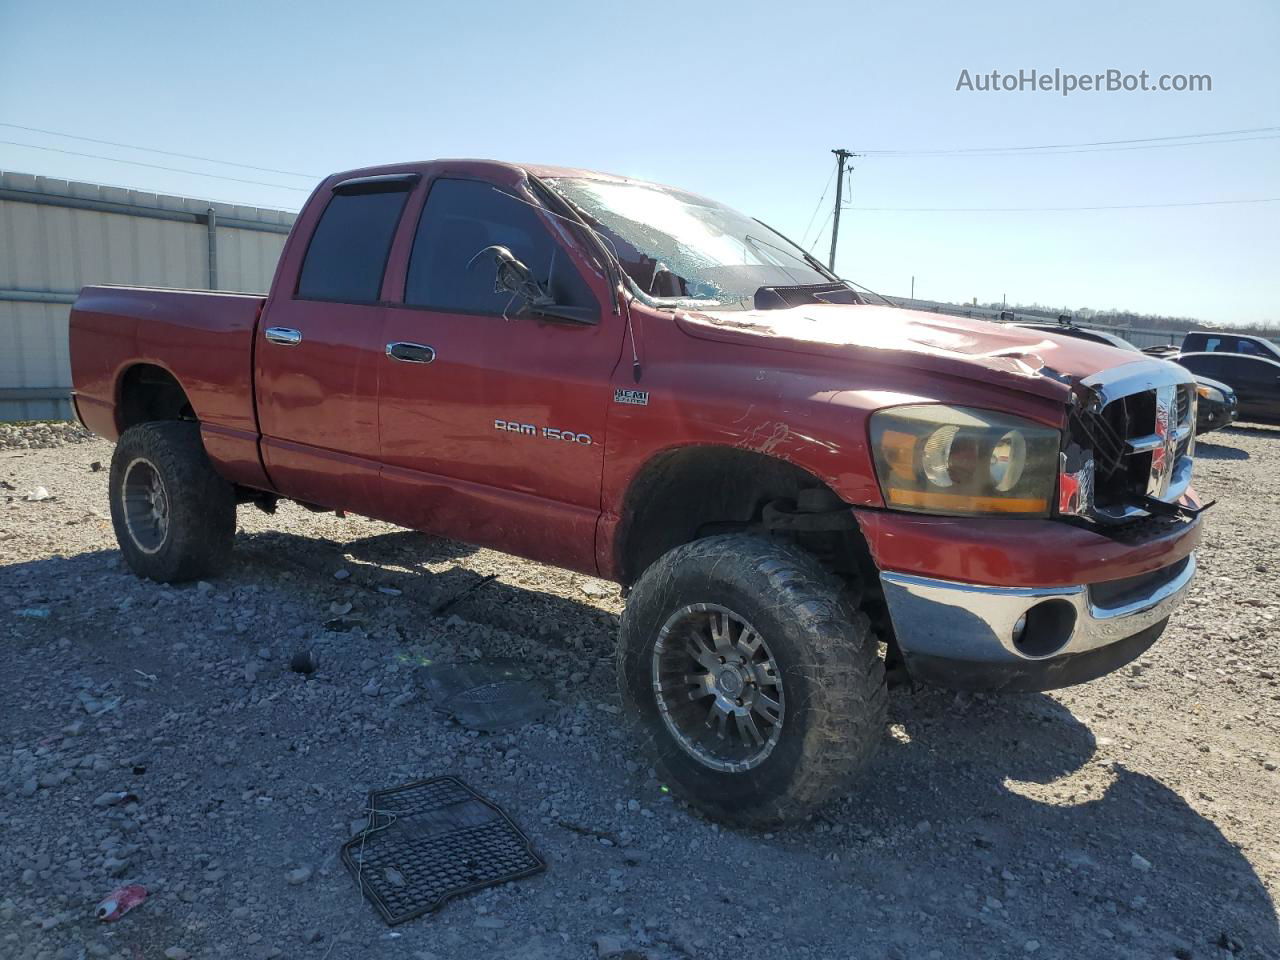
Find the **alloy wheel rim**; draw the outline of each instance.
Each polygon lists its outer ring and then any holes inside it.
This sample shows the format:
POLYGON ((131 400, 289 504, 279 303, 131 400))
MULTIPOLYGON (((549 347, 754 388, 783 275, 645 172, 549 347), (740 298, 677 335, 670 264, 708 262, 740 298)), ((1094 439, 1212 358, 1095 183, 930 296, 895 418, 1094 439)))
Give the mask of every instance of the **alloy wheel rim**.
POLYGON ((132 539, 137 547, 145 553, 153 554, 159 551, 167 540, 170 518, 169 499, 162 478, 152 463, 142 458, 136 458, 126 468, 121 490, 121 499, 125 524, 132 539))
POLYGON ((675 611, 660 629, 652 657, 652 680, 656 702, 667 729, 681 749, 708 768, 721 772, 742 773, 762 764, 776 747, 782 732, 785 707, 782 680, 772 654, 763 636, 743 616, 717 604, 692 604, 675 611))

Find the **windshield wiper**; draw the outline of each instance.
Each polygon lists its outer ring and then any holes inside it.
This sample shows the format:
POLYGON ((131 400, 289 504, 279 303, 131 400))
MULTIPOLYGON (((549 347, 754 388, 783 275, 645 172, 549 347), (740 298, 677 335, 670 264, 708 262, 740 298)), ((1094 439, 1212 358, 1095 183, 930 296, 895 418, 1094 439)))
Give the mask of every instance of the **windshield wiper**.
MULTIPOLYGON (((765 247, 783 254, 798 263, 813 267, 815 262, 803 250, 804 257, 798 256, 793 252, 777 245, 748 234, 744 234, 744 241, 758 248, 765 247)), ((781 264, 777 264, 781 270, 787 269, 781 264)), ((819 267, 820 275, 827 272, 819 267)))
MULTIPOLYGON (((798 260, 801 259, 821 275, 832 280, 840 280, 838 276, 824 264, 803 248, 778 231, 759 219, 753 218, 756 222, 784 240, 799 252, 799 256, 790 250, 770 244, 768 244, 798 260)), ((757 243, 768 243, 757 239, 757 243)))

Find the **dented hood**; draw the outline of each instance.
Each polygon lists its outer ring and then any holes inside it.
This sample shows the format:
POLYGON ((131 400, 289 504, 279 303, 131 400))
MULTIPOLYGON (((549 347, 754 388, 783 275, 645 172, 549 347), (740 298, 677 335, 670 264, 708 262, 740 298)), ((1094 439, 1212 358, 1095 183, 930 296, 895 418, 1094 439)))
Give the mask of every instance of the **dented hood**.
POLYGON ((1004 324, 885 306, 820 304, 777 310, 754 311, 678 312, 675 321, 685 333, 698 338, 811 354, 856 357, 969 379, 978 379, 1065 402, 1083 377, 1146 358, 1138 352, 1004 324))

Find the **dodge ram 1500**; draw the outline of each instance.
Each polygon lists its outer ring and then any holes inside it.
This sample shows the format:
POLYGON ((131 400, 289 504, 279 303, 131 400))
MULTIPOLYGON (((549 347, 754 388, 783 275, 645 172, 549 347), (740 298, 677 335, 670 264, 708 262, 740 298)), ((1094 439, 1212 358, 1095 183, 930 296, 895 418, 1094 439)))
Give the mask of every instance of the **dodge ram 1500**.
POLYGON ((1190 485, 1197 399, 1191 374, 1172 363, 1051 333, 903 310, 861 294, 766 224, 679 189, 594 172, 471 160, 445 160, 356 170, 324 179, 297 218, 267 296, 102 286, 83 289, 70 320, 75 409, 86 427, 117 442, 110 472, 111 515, 123 555, 137 574, 164 582, 215 574, 232 552, 237 506, 291 499, 316 508, 346 510, 616 581, 628 591, 618 651, 618 682, 667 781, 711 815, 748 824, 798 817, 844 790, 883 737, 887 674, 964 690, 1042 690, 1091 680, 1139 656, 1154 643, 1193 579, 1202 508, 1190 485))

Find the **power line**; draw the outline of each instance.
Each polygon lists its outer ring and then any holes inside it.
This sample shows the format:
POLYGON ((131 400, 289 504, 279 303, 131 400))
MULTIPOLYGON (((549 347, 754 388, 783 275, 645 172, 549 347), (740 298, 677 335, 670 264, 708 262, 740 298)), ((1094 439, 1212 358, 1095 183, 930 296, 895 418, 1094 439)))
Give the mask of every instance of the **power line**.
POLYGON ((994 155, 1038 152, 1109 152, 1104 148, 1147 149, 1162 147, 1193 146, 1216 143, 1241 142, 1245 140, 1273 139, 1280 136, 1280 126, 1265 127, 1158 137, 1020 146, 997 146, 927 150, 897 149, 862 150, 863 155, 881 157, 983 155, 994 155), (1264 134, 1264 136, 1242 136, 1251 134, 1264 134), (1230 137, 1238 139, 1205 139, 1230 137), (1180 140, 1192 142, 1182 143, 1171 143, 1180 140))
MULTIPOLYGON (((812 253, 813 249, 821 238, 824 231, 827 225, 832 219, 834 215, 834 209, 828 211, 817 232, 807 246, 808 251, 812 253)), ((847 208, 850 209, 858 209, 856 208, 847 208)))
POLYGON ((1058 212, 1145 209, 1191 207, 1218 205, 1234 205, 1275 202, 1280 202, 1280 197, 1274 198, 1255 198, 1232 200, 1216 200, 1146 204, 1044 207, 854 207, 844 208, 862 212, 1058 212))
POLYGON ((821 209, 835 176, 835 170, 833 169, 828 179, 818 202, 815 207, 810 219, 801 235, 803 244, 807 238, 810 230, 819 210, 821 209))
POLYGON ((1004 152, 981 152, 945 154, 881 154, 873 155, 872 159, 893 159, 917 157, 926 159, 945 158, 975 159, 988 157, 1019 156, 1035 157, 1071 154, 1117 152, 1213 145, 1265 140, 1280 139, 1280 133, 1256 136, 1178 143, 1155 143, 1142 145, 1070 149, 1045 149, 1032 152, 1019 152, 1023 148, 1013 148, 1004 152))
POLYGON ((93 138, 5 122, 0 122, 0 126, 29 132, 33 132, 91 143, 100 144, 186 159, 191 159, 263 172, 317 179, 322 179, 322 175, 255 166, 241 163, 141 146, 119 142, 93 138))
POLYGON ((209 173, 105 156, 62 149, 54 147, 36 145, 4 140, 0 140, 0 144, 39 150, 148 168, 240 183, 263 186, 299 192, 311 192, 311 187, 299 187, 209 173))

